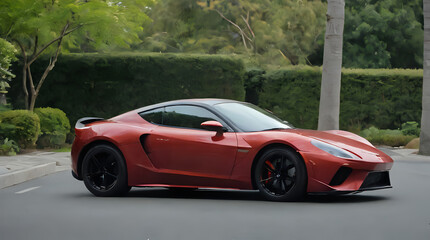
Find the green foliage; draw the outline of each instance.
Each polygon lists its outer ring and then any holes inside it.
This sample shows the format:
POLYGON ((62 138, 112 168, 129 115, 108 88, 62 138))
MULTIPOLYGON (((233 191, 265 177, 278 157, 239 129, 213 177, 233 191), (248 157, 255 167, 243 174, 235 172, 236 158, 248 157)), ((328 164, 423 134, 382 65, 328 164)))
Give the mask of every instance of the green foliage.
POLYGON ((416 136, 412 135, 404 135, 402 131, 398 130, 383 129, 379 129, 375 127, 370 127, 370 128, 363 130, 360 134, 361 136, 366 138, 368 141, 375 145, 383 145, 395 147, 404 146, 409 143, 412 139, 416 138, 416 136))
POLYGON ((4 39, 0 37, 0 79, 3 79, 13 77, 14 75, 8 71, 9 67, 11 66, 12 62, 17 60, 16 55, 17 51, 13 45, 4 39))
POLYGON ((58 149, 54 149, 50 151, 54 152, 71 152, 71 147, 69 146, 65 146, 67 147, 62 147, 58 149))
POLYGON ((10 104, 8 104, 4 105, 0 104, 0 113, 6 111, 12 110, 12 108, 10 104))
POLYGON ((13 45, 7 41, 2 38, 0 38, 0 94, 4 94, 8 91, 5 89, 10 87, 8 83, 15 75, 10 72, 9 69, 13 61, 17 60, 15 56, 16 52, 17 52, 13 45))
POLYGON ((203 0, 166 0, 157 2, 147 14, 154 20, 151 24, 146 26, 142 37, 144 41, 138 48, 146 51, 163 52, 185 52, 217 54, 243 54, 250 58, 250 66, 271 66, 277 68, 291 64, 306 63, 307 56, 311 54, 322 44, 325 22, 326 4, 319 0, 309 1, 283 0, 213 0, 209 1, 203 0), (238 28, 222 18, 217 11, 241 28, 250 40, 245 39, 246 47, 238 28), (248 18, 249 28, 246 22, 248 18))
POLYGON ((16 143, 16 142, 7 138, 3 139, 0 139, 0 155, 4 155, 13 156, 20 151, 19 147, 16 143))
POLYGON ((258 105, 259 101, 259 95, 262 90, 264 81, 266 79, 262 76, 266 73, 263 69, 257 68, 252 68, 247 70, 245 74, 244 83, 245 90, 246 92, 245 101, 258 105))
MULTIPOLYGON (((214 97, 244 100, 243 78, 245 70, 242 61, 236 58, 225 56, 173 54, 153 54, 120 53, 116 54, 70 54, 61 56, 61 61, 56 64, 56 69, 49 75, 44 87, 41 91, 37 105, 42 106, 49 106, 62 109, 74 124, 79 118, 87 116, 96 116, 106 118, 134 109, 163 101, 187 98, 214 97)), ((19 102, 21 91, 21 83, 18 81, 12 85, 10 93, 14 102, 14 106, 22 106, 23 102, 19 102)), ((33 67, 34 71, 38 72, 46 66, 46 62, 35 63, 33 67)))
MULTIPOLYGON (((69 51, 94 51, 98 49, 117 48, 127 48, 139 40, 138 34, 143 30, 142 25, 149 20, 144 11, 148 4, 152 4, 153 0, 138 1, 134 0, 112 0, 108 1, 102 0, 41 0, 37 1, 29 0, 1 0, 0 5, 0 36, 15 42, 21 51, 23 71, 27 72, 23 79, 25 88, 23 88, 25 105, 26 109, 33 110, 42 85, 47 75, 54 67, 62 49, 69 51), (37 72, 31 70, 31 65, 42 55, 51 55, 51 62, 37 72), (45 73, 38 78, 33 77, 33 73, 45 73)), ((4 95, 2 102, 5 102, 4 95)))
POLYGON ((19 146, 24 147, 30 147, 34 145, 37 139, 40 132, 40 122, 39 117, 35 113, 25 110, 12 110, 10 111, 0 112, 0 135, 6 138, 11 139, 17 142, 19 146))
POLYGON ((417 122, 413 121, 408 121, 410 122, 403 123, 401 127, 401 130, 404 135, 413 135, 417 137, 420 136, 420 128, 418 127, 419 125, 417 122))
POLYGON ((40 120, 41 134, 38 139, 37 146, 42 148, 45 147, 60 147, 66 142, 66 137, 70 130, 70 125, 69 120, 66 115, 62 110, 54 108, 46 107, 48 108, 36 108, 34 111, 38 116, 40 120))
MULTIPOLYGON (((340 117, 340 129, 353 129, 364 128, 372 125, 382 128, 399 128, 402 123, 409 121, 419 122, 421 117, 422 75, 422 70, 405 70, 395 69, 391 70, 379 69, 342 69, 342 75, 340 117)), ((297 127, 316 129, 317 125, 319 104, 321 77, 321 68, 297 66, 275 71, 271 71, 263 75, 265 79, 262 93, 259 97, 259 105, 272 111, 282 118, 290 122, 297 127)))
POLYGON ((131 0, 112 1, 96 0, 89 1, 77 0, 59 0, 55 1, 47 0, 41 0, 37 1, 29 0, 2 0, 0 3, 0 36, 7 36, 7 39, 11 39, 18 40, 26 50, 28 56, 41 49, 41 47, 46 45, 52 40, 59 36, 64 26, 69 25, 68 31, 77 28, 74 32, 63 40, 63 45, 64 49, 74 51, 80 49, 90 51, 96 49, 105 48, 110 45, 125 47, 139 39, 138 35, 142 30, 142 24, 150 20, 144 12, 145 7, 153 3, 152 0, 137 1, 131 0))
POLYGON ((308 67, 301 66, 287 69, 268 72, 264 77, 265 81, 262 92, 260 95, 259 105, 264 108, 269 109, 281 118, 286 120, 294 125, 294 126, 304 128, 316 128, 317 122, 320 91, 321 76, 321 72, 320 68, 308 67))
POLYGON ((422 68, 423 46, 423 31, 422 0, 410 0, 406 1, 402 0, 346 0, 343 57, 343 67, 349 67, 372 68, 422 68))
MULTIPOLYGON (((153 21, 146 26, 142 35, 143 43, 135 47, 138 49, 155 52, 185 52, 219 54, 239 54, 246 55, 248 66, 259 66, 268 69, 276 69, 292 64, 322 65, 324 36, 326 20, 326 1, 313 0, 177 0, 158 1, 147 12, 153 21), (221 17, 216 11, 220 11, 226 18, 237 24, 250 39, 245 48, 240 32, 237 28, 221 17), (252 34, 243 18, 247 18, 248 13, 252 34)), ((345 6, 345 23, 344 34, 343 63, 345 67, 364 68, 421 68, 423 52, 423 17, 422 0, 347 0, 345 6)))
POLYGON ((69 120, 66 115, 62 110, 54 108, 47 107, 45 108, 37 108, 33 111, 39 116, 41 128, 41 134, 51 134, 55 132, 57 132, 61 133, 65 135, 70 131, 70 125, 69 120))

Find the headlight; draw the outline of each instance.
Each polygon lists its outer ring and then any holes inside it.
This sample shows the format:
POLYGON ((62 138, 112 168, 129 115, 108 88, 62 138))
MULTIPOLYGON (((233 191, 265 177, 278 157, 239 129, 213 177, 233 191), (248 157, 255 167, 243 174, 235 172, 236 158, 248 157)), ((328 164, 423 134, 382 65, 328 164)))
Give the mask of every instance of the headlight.
POLYGON ((316 140, 311 140, 311 143, 318 148, 330 154, 340 158, 355 159, 360 159, 359 157, 340 148, 333 145, 329 144, 316 140))

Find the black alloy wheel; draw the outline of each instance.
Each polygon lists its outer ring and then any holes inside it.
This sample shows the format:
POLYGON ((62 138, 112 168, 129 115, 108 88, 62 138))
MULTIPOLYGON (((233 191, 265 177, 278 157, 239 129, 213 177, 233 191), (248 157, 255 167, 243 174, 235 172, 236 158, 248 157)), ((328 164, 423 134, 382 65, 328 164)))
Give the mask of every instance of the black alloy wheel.
POLYGON ((305 195, 307 184, 307 174, 305 164, 297 155, 297 153, 285 148, 273 148, 268 150, 259 158, 254 171, 254 180, 260 192, 266 199, 276 201, 297 201, 305 195))
POLYGON ((97 196, 109 197, 112 196, 119 196, 128 192, 130 188, 127 184, 127 175, 125 162, 121 153, 113 147, 108 145, 97 145, 89 150, 85 156, 83 161, 82 174, 85 185, 90 192, 97 196))

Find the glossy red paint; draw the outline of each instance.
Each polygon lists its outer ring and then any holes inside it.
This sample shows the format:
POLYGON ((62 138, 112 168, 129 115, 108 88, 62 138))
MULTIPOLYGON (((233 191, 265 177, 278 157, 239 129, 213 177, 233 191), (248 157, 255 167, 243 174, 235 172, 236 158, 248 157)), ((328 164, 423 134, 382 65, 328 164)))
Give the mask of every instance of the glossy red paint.
MULTIPOLYGON (((72 169, 77 176, 81 176, 81 162, 87 150, 92 146, 100 142, 108 143, 118 148, 123 155, 126 162, 129 186, 157 186, 209 188, 255 189, 252 179, 253 163, 264 150, 273 146, 282 146, 295 150, 304 161, 308 175, 307 192, 330 192, 334 191, 347 192, 358 191, 368 173, 376 171, 389 171, 394 163, 391 158, 371 145, 367 140, 349 132, 341 131, 319 131, 299 129, 278 130, 254 132, 240 132, 236 131, 222 132, 180 128, 156 125, 146 121, 137 114, 143 110, 138 109, 110 119, 86 124, 75 129, 76 137, 72 147, 72 169), (357 156, 357 159, 348 159, 336 157, 318 148, 310 142, 315 139, 341 148, 357 156), (348 178, 341 184, 336 186, 331 186, 330 182, 341 166, 350 167, 352 171, 348 178)), ((198 100, 186 100, 185 104, 200 103, 205 104, 206 99, 198 100)), ((205 122, 204 125, 222 127, 221 123, 205 122)))
POLYGON ((206 127, 210 127, 221 128, 223 127, 222 124, 216 121, 205 121, 207 122, 203 122, 201 125, 201 126, 206 127))

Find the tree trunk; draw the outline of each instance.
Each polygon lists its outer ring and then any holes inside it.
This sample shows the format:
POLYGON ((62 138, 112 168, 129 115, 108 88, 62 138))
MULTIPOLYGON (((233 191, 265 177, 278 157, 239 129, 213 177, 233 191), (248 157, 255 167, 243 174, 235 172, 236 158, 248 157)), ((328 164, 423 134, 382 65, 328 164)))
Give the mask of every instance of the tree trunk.
MULTIPOLYGON (((22 79, 22 84, 24 96, 25 109, 29 110, 29 95, 27 87, 27 63, 26 59, 24 59, 24 64, 22 74, 23 74, 22 79)), ((23 57, 25 58, 25 56, 23 57)))
POLYGON ((424 71, 423 80, 423 85, 422 108, 421 128, 420 139, 420 146, 419 153, 425 155, 430 155, 430 0, 423 0, 424 26, 424 52, 423 67, 424 71))
POLYGON ((37 96, 38 95, 32 94, 30 101, 30 104, 28 110, 30 111, 34 111, 35 104, 37 96))
POLYGON ((5 93, 0 93, 0 105, 6 105, 7 104, 6 95, 5 93))
POLYGON ((327 19, 325 38, 324 48, 323 67, 320 100, 318 126, 318 130, 335 130, 339 129, 340 94, 341 78, 342 54, 344 19, 344 14, 345 0, 328 0, 327 19))

